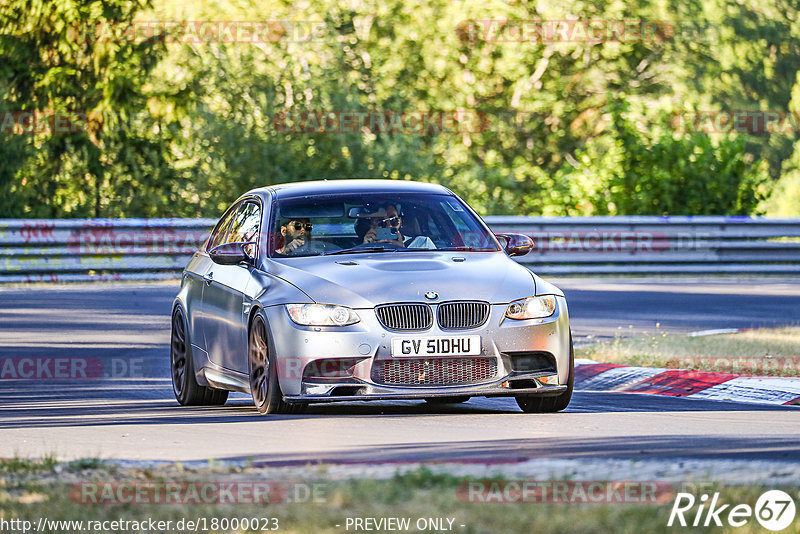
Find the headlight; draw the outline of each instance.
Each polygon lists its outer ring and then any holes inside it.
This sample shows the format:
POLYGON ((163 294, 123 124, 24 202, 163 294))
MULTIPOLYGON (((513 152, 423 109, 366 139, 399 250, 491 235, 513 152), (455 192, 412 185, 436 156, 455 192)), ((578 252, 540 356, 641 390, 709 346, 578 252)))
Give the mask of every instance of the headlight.
POLYGON ((556 308, 556 297, 551 295, 545 295, 547 296, 531 297, 510 303, 506 311, 505 316, 511 319, 532 319, 549 317, 553 314, 556 308))
POLYGON ((286 307, 288 313, 293 322, 300 325, 309 326, 344 326, 353 324, 359 322, 360 318, 356 312, 349 308, 342 306, 319 304, 287 304, 286 307))

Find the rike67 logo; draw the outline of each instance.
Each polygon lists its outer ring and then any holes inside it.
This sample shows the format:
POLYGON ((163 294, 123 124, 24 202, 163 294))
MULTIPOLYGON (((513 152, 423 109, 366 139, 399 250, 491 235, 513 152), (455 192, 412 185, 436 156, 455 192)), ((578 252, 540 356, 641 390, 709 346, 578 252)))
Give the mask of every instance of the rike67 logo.
POLYGON ((670 515, 667 526, 679 525, 684 526, 704 527, 715 526, 723 527, 726 523, 732 527, 741 527, 747 525, 754 517, 763 528, 773 531, 779 531, 788 527, 793 523, 796 513, 796 506, 792 496, 780 490, 769 490, 762 494, 758 499, 754 507, 746 504, 721 504, 720 495, 717 491, 710 497, 704 493, 698 500, 691 493, 677 493, 670 515))

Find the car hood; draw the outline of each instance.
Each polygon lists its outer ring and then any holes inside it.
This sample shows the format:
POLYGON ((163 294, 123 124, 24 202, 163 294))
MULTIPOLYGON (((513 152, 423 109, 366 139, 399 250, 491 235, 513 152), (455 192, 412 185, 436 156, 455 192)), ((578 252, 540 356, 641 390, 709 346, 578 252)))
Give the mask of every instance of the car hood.
POLYGON ((369 308, 387 302, 426 301, 425 293, 432 291, 438 294, 437 302, 452 300, 481 300, 493 303, 505 303, 535 294, 536 286, 531 272, 502 253, 458 252, 397 252, 298 258, 271 262, 269 271, 296 286, 318 303, 339 304, 355 308, 369 308))

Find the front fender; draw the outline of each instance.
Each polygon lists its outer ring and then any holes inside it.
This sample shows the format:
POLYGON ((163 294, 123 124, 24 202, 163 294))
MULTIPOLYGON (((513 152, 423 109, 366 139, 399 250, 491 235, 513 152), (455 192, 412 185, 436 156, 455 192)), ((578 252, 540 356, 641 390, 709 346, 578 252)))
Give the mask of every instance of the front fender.
POLYGON ((270 273, 258 270, 253 270, 249 281, 245 290, 245 299, 253 304, 262 307, 267 307, 291 303, 314 303, 314 300, 307 294, 294 285, 287 281, 270 273))

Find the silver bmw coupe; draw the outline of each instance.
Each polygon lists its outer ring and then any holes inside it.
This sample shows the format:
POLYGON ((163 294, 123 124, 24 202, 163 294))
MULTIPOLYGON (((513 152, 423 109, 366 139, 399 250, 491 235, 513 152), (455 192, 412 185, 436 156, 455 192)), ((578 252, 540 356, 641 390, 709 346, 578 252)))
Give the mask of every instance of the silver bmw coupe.
POLYGON ((566 408, 572 396, 574 360, 566 301, 561 291, 509 258, 528 253, 534 245, 526 235, 492 233, 476 213, 456 195, 441 185, 389 180, 336 180, 287 184, 255 189, 243 195, 225 212, 202 247, 193 256, 183 274, 181 288, 173 303, 171 335, 171 373, 174 392, 181 405, 218 405, 226 402, 229 390, 250 393, 260 413, 293 413, 313 402, 418 399, 434 403, 463 402, 474 396, 513 397, 524 412, 553 412, 566 408))

